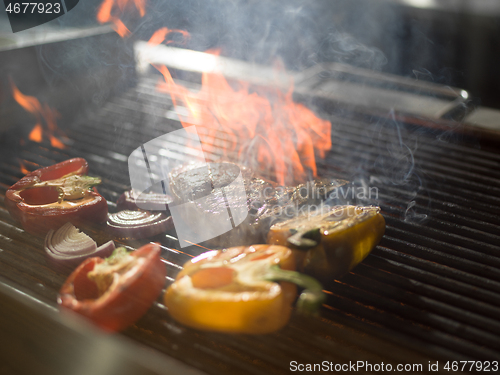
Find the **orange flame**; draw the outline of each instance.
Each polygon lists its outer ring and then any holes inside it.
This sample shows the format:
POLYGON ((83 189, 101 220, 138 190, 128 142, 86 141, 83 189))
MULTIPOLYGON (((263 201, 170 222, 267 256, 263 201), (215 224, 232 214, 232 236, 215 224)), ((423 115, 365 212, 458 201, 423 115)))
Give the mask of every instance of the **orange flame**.
POLYGON ((104 0, 101 4, 98 10, 96 18, 98 22, 102 24, 104 23, 111 22, 113 25, 113 29, 122 37, 130 36, 131 32, 130 31, 119 17, 118 15, 122 13, 125 8, 130 6, 132 3, 139 12, 140 17, 145 16, 146 0, 104 0))
MULTIPOLYGON (((286 94, 277 90, 270 98, 250 91, 249 83, 238 82, 238 89, 234 89, 222 75, 217 73, 202 73, 202 89, 196 94, 175 83, 166 66, 154 66, 163 74, 165 82, 158 85, 156 89, 170 93, 175 108, 185 107, 188 112, 176 110, 184 127, 197 125, 204 151, 222 155, 230 159, 237 158, 253 167, 271 169, 277 182, 283 185, 306 180, 311 173, 315 177, 317 173, 315 156, 324 157, 326 152, 331 148, 331 122, 318 118, 310 109, 292 100, 293 83, 286 94)), ((160 37, 154 35, 149 43, 161 41, 160 37)))
POLYGON ((31 113, 38 113, 42 111, 40 103, 35 97, 26 96, 22 94, 14 84, 11 84, 14 99, 27 111, 31 113))
MULTIPOLYGON (((190 39, 190 35, 187 31, 183 30, 173 29, 169 29, 165 27, 158 29, 152 36, 148 42, 151 45, 157 45, 163 42, 169 34, 174 33, 178 33, 182 35, 184 39, 184 43, 185 42, 190 39)), ((167 40, 165 44, 170 44, 174 42, 171 40, 167 40)))
POLYGON ((50 140, 51 146, 56 148, 63 149, 66 147, 59 139, 52 135, 50 135, 50 140))
POLYGON ((43 141, 44 137, 44 133, 46 132, 52 146, 63 150, 66 146, 53 134, 57 133, 62 134, 61 130, 57 128, 56 122, 56 118, 59 117, 59 113, 48 106, 46 104, 42 106, 40 102, 34 97, 22 94, 16 86, 11 81, 11 85, 13 96, 16 102, 27 111, 35 116, 37 120, 36 124, 29 134, 28 138, 31 140, 39 143, 43 141), (42 119, 47 125, 47 129, 46 131, 42 125, 42 119))
POLYGON ((43 138, 43 129, 41 125, 37 123, 30 133, 29 135, 29 139, 31 140, 39 143, 42 142, 43 138))
POLYGON ((22 173, 26 175, 27 174, 31 172, 25 167, 25 166, 21 160, 20 163, 20 169, 22 173))

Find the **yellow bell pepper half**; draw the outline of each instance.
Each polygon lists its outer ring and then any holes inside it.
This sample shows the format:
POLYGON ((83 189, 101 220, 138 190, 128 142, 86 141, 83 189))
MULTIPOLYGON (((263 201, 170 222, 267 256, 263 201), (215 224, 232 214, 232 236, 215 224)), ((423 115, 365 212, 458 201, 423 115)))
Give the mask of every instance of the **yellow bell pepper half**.
POLYGON ((315 277, 326 285, 352 269, 364 259, 380 241, 385 231, 385 221, 378 207, 361 207, 348 205, 332 207, 305 213, 292 219, 275 224, 270 229, 267 240, 268 244, 288 246, 293 249, 298 263, 298 270, 315 277))
POLYGON ((285 246, 259 245, 246 247, 241 246, 219 251, 215 250, 202 254, 186 263, 174 282, 167 290, 164 297, 165 304, 173 318, 184 325, 197 329, 233 333, 260 334, 268 333, 278 330, 287 324, 297 292, 295 284, 307 289, 299 296, 298 309, 303 312, 313 312, 319 308, 324 298, 321 285, 314 279, 294 272, 295 262, 292 251, 285 246))

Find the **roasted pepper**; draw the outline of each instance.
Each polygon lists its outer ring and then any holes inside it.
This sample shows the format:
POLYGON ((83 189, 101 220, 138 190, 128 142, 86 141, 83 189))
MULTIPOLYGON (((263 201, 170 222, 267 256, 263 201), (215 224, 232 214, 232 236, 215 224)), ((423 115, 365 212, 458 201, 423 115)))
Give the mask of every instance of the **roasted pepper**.
POLYGON ((221 251, 214 250, 203 254, 186 263, 174 282, 167 290, 164 297, 165 304, 173 318, 185 325, 198 329, 234 333, 263 334, 275 331, 286 325, 290 317, 292 304, 296 296, 296 284, 306 289, 302 292, 297 303, 298 311, 304 313, 314 313, 320 306, 324 297, 321 286, 316 280, 293 271, 296 264, 291 250, 283 246, 255 245, 248 247, 240 246, 221 251))
POLYGON ((298 270, 314 276, 326 285, 352 269, 364 259, 379 242, 385 231, 385 221, 378 207, 335 206, 336 207, 304 213, 298 217, 274 224, 270 229, 267 242, 271 244, 288 246, 293 249, 298 261, 298 270))
POLYGON ((132 324, 144 314, 161 293, 165 283, 166 269, 160 257, 160 246, 156 244, 148 244, 130 253, 124 248, 117 248, 111 256, 105 259, 96 257, 86 259, 68 278, 59 292, 58 301, 61 308, 75 312, 87 318, 104 330, 109 332, 120 331, 132 324))
POLYGON ((107 216, 107 202, 97 191, 94 186, 100 183, 100 178, 86 176, 89 166, 83 158, 74 158, 57 164, 39 169, 29 173, 7 190, 5 204, 10 214, 27 232, 37 235, 43 235, 51 229, 56 230, 68 221, 76 225, 83 225, 87 222, 98 223, 106 222, 107 216))

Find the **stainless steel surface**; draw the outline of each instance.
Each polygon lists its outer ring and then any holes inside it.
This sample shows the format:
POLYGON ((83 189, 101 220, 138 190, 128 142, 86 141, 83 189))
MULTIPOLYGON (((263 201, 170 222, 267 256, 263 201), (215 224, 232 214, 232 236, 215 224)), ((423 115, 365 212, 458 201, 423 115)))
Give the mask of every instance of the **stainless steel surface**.
POLYGON ((7 26, 9 21, 5 19, 5 22, 0 30, 0 52, 10 50, 28 47, 38 46, 53 43, 106 34, 112 32, 112 28, 108 25, 85 27, 70 27, 64 28, 47 25, 41 25, 33 29, 29 29, 19 33, 13 33, 7 26))
POLYGON ((495 0, 472 0, 474 1, 466 0, 380 0, 383 2, 395 4, 410 8, 434 11, 439 11, 455 13, 470 14, 491 17, 497 17, 500 13, 500 4, 495 0))
POLYGON ((25 291, 10 280, 0 279, 0 350, 2 361, 0 365, 0 374, 61 374, 70 375, 91 374, 95 375, 158 374, 176 374, 199 375, 205 374, 172 358, 156 355, 142 346, 122 336, 112 336, 103 333, 87 322, 77 317, 58 313, 53 304, 47 304, 32 296, 31 291, 25 291))
POLYGON ((497 136, 500 132, 500 110, 484 107, 480 107, 465 117, 464 122, 473 127, 477 127, 479 129, 484 131, 489 130, 493 131, 497 136))
POLYGON ((368 70, 338 63, 322 63, 302 72, 277 71, 271 67, 257 65, 219 56, 167 46, 152 46, 145 42, 136 42, 134 48, 139 74, 149 74, 152 70, 151 64, 163 64, 172 68, 198 73, 209 72, 224 72, 225 77, 236 80, 242 79, 255 85, 270 85, 285 90, 293 83, 295 95, 312 96, 336 103, 338 107, 348 108, 354 111, 389 117, 399 115, 418 120, 421 126, 455 126, 458 130, 476 133, 482 133, 486 136, 500 137, 500 112, 486 107, 477 106, 467 91, 459 88, 368 70))

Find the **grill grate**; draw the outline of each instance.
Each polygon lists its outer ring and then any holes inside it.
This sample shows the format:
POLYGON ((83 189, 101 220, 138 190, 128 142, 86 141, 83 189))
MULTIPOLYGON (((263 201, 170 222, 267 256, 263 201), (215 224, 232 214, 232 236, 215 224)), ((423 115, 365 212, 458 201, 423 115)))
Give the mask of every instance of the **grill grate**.
MULTIPOLYGON (((161 303, 157 302, 138 324, 126 330, 124 335, 209 373, 244 373, 255 374, 288 372, 291 360, 300 363, 345 363, 358 360, 401 363, 426 363, 431 359, 493 360, 500 358, 500 217, 500 155, 478 149, 474 141, 457 138, 452 132, 425 130, 389 119, 361 118, 340 113, 321 112, 333 125, 332 150, 318 166, 320 176, 350 179, 357 186, 376 186, 379 196, 367 202, 381 205, 387 224, 386 233, 381 243, 363 263, 329 288, 327 301, 320 318, 293 317, 290 325, 278 333, 261 337, 204 333, 181 327, 170 318, 161 303)), ((128 188, 127 158, 130 153, 142 143, 180 127, 172 114, 172 103, 168 96, 155 91, 156 77, 143 77, 135 88, 112 100, 99 110, 82 116, 66 130, 71 146, 62 151, 29 141, 23 146, 13 146, 7 134, 0 161, 0 272, 3 278, 27 290, 37 299, 52 306, 56 306, 56 294, 67 275, 50 269, 43 254, 43 240, 26 234, 13 222, 3 204, 5 190, 21 177, 20 163, 30 169, 52 164, 71 157, 82 156, 89 161, 91 174, 100 176, 104 179, 99 191, 107 198, 111 211, 119 195, 128 188)), ((159 238, 170 282, 189 257, 202 251, 192 246, 179 252, 177 240, 171 236, 159 238)), ((143 243, 131 241, 126 244, 136 247, 143 243)))

